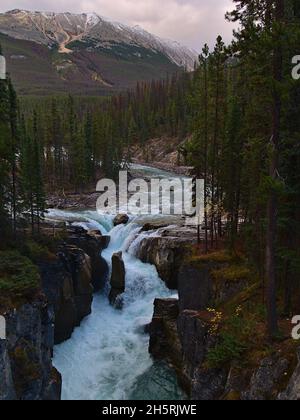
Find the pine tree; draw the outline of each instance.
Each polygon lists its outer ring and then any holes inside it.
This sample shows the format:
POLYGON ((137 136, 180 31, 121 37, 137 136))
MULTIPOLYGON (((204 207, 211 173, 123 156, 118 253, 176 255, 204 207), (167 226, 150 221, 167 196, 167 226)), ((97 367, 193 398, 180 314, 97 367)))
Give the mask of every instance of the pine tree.
MULTIPOLYGON (((2 80, 1 78, 0 83, 0 236, 4 238, 7 233, 7 229, 9 216, 8 211, 7 202, 9 191, 9 173, 10 151, 11 153, 9 140, 10 138, 10 126, 9 103, 9 97, 8 84, 7 80, 2 80)), ((1 44, 0 49, 2 53, 1 44)))
POLYGON ((32 148, 33 156, 32 154, 33 166, 33 174, 32 172, 33 182, 34 207, 37 224, 38 234, 40 230, 40 222, 44 215, 45 209, 45 199, 44 184, 42 168, 43 145, 38 135, 37 119, 38 119, 36 111, 33 116, 33 141, 32 148))
POLYGON ((17 96, 10 79, 8 79, 9 108, 10 130, 10 161, 11 183, 11 202, 12 224, 14 236, 16 236, 17 224, 17 204, 18 200, 17 181, 17 170, 19 149, 18 118, 18 111, 17 96))
POLYGON ((25 121, 23 116, 22 127, 22 137, 21 152, 20 161, 22 193, 24 210, 25 210, 24 214, 29 214, 31 229, 32 234, 34 234, 35 220, 34 197, 34 179, 33 175, 34 171, 34 164, 33 160, 34 150, 32 137, 28 133, 25 125, 25 121))
POLYGON ((85 147, 84 145, 85 155, 86 177, 88 181, 94 180, 95 162, 94 144, 93 131, 93 123, 92 116, 90 112, 88 112, 86 119, 85 126, 85 130, 84 134, 85 140, 85 147))
POLYGON ((235 251, 235 242, 238 235, 238 230, 240 213, 241 181, 241 176, 243 164, 243 147, 244 147, 241 133, 242 119, 241 107, 238 100, 235 96, 230 99, 226 127, 226 132, 222 156, 222 170, 221 183, 224 194, 224 203, 223 201, 224 210, 228 212, 229 218, 229 231, 230 249, 235 251))

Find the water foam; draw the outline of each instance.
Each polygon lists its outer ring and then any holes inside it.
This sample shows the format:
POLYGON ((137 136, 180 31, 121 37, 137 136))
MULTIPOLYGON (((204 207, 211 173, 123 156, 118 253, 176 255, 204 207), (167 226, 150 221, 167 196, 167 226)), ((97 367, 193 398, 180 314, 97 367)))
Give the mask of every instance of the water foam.
MULTIPOLYGON (((126 290, 124 294, 124 307, 122 311, 118 311, 110 307, 106 294, 97 294, 94 299, 91 315, 83 321, 80 327, 76 329, 71 339, 55 348, 54 364, 62 374, 63 380, 63 391, 62 398, 66 400, 129 400, 135 393, 137 384, 145 384, 145 392, 139 388, 139 395, 143 395, 145 399, 159 398, 159 392, 156 385, 156 394, 151 396, 149 384, 153 363, 148 352, 149 337, 143 333, 143 327, 150 322, 153 312, 153 300, 158 297, 171 297, 175 294, 168 290, 159 277, 154 266, 143 263, 135 257, 133 244, 138 236, 141 227, 133 221, 126 226, 122 225, 110 229, 111 241, 109 247, 103 252, 103 256, 110 265, 112 254, 117 251, 122 250, 126 269, 126 290)), ((95 212, 69 213, 68 218, 81 217, 80 221, 74 222, 86 228, 97 227, 104 233, 112 226, 112 217, 102 217, 95 212)), ((176 389, 176 398, 181 395, 176 384, 176 380, 172 378, 174 383, 165 397, 169 399, 175 398, 174 389, 176 389)), ((56 211, 50 216, 63 219, 64 214, 56 211)), ((170 383, 170 372, 165 379, 170 383)))

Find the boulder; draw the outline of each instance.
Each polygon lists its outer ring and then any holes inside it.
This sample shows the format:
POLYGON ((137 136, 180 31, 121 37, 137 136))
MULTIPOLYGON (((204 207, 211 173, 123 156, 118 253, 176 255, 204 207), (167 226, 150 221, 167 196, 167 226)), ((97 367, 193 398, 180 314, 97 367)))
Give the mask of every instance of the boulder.
POLYGON ((129 220, 129 216, 126 214, 120 214, 116 216, 113 222, 114 226, 117 226, 123 224, 127 224, 129 220))
POLYGON ((144 224, 141 230, 141 232, 148 232, 153 231, 159 229, 165 228, 169 225, 166 224, 156 223, 147 223, 145 224, 144 224))
POLYGON ((112 271, 110 283, 111 285, 111 290, 109 296, 109 300, 111 305, 115 306, 116 308, 121 309, 122 307, 122 301, 120 297, 125 291, 125 275, 126 277, 125 265, 122 256, 122 252, 119 252, 112 255, 112 271))

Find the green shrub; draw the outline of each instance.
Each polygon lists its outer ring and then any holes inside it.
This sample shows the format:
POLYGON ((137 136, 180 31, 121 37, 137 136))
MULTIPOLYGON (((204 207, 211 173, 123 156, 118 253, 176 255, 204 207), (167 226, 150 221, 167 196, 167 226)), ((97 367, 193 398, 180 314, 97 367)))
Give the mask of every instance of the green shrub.
POLYGON ((234 264, 227 267, 216 270, 213 270, 212 273, 213 277, 217 280, 221 280, 233 282, 238 281, 249 278, 251 274, 251 272, 249 268, 243 265, 238 265, 234 264))
POLYGON ((232 360, 236 360, 240 359, 243 353, 246 349, 245 345, 236 337, 232 333, 224 332, 221 336, 221 342, 214 348, 210 350, 207 356, 207 361, 210 368, 217 368, 232 361, 232 360))
POLYGON ((21 252, 32 261, 34 262, 38 262, 42 260, 46 260, 50 259, 50 255, 51 255, 49 250, 48 247, 43 244, 37 242, 33 240, 29 240, 27 241, 26 241, 23 248, 21 252))
POLYGON ((238 307, 235 314, 233 315, 226 321, 220 334, 220 342, 212 349, 208 352, 207 359, 207 363, 210 368, 216 368, 224 366, 224 365, 233 361, 240 361, 245 351, 249 349, 250 342, 255 326, 255 320, 245 317, 241 312, 243 308, 238 307))
POLYGON ((10 294, 15 297, 19 297, 27 294, 37 289, 40 283, 40 276, 37 267, 27 258, 23 256, 17 251, 7 251, 3 252, 0 252, 0 294, 10 294))

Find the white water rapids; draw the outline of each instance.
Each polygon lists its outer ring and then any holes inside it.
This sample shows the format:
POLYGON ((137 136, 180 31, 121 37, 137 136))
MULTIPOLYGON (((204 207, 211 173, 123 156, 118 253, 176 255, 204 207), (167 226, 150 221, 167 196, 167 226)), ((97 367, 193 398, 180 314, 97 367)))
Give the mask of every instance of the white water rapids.
POLYGON ((150 322, 153 314, 153 302, 156 297, 175 297, 176 293, 168 290, 159 277, 154 266, 143 263, 135 257, 135 250, 140 239, 136 237, 141 226, 132 221, 128 224, 113 228, 113 216, 103 216, 91 211, 74 213, 52 210, 49 217, 64 219, 79 220, 76 224, 90 229, 99 229, 104 234, 108 233, 111 238, 109 246, 102 254, 110 266, 113 253, 122 250, 126 269, 126 290, 124 296, 124 307, 122 311, 116 310, 108 304, 107 291, 94 296, 92 314, 83 321, 80 326, 75 330, 71 339, 60 345, 55 347, 54 358, 54 365, 61 372, 63 379, 63 388, 62 399, 67 400, 126 400, 135 399, 156 400, 171 399, 176 400, 183 399, 184 395, 179 388, 174 374, 164 365, 154 364, 148 352, 149 336, 144 333, 144 326, 150 322))

